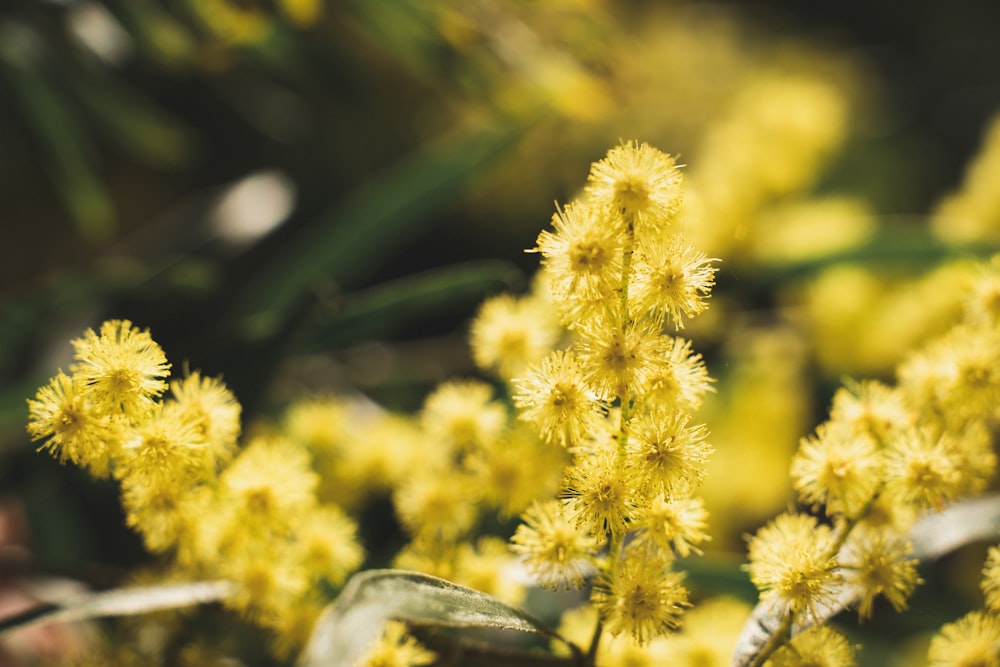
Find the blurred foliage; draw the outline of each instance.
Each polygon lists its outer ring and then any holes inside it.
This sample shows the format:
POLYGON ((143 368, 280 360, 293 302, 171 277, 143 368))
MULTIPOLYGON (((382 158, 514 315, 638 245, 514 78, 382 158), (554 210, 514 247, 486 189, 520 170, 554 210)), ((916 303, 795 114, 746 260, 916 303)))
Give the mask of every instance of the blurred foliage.
POLYGON ((706 487, 721 561, 742 547, 742 534, 790 501, 787 460, 844 375, 887 377, 908 347, 948 328, 965 260, 997 250, 997 227, 979 227, 957 238, 928 216, 946 193, 957 190, 1000 102, 1000 9, 969 1, 900 11, 857 1, 807 7, 790 1, 744 3, 473 0, 274 0, 9 0, 0 9, 0 195, 4 213, 0 268, 0 490, 25 502, 39 565, 102 584, 143 556, 134 538, 121 527, 112 491, 91 485, 33 452, 24 433, 25 399, 69 357, 66 340, 106 317, 125 317, 151 330, 170 356, 226 380, 252 420, 311 390, 359 390, 396 409, 413 410, 440 379, 474 372, 465 344, 467 321, 485 295, 526 288, 537 259, 523 254, 552 213, 552 202, 571 199, 587 164, 620 139, 638 138, 680 156, 691 178, 692 240, 722 261, 713 312, 689 330, 719 381, 706 413, 717 451, 706 487))

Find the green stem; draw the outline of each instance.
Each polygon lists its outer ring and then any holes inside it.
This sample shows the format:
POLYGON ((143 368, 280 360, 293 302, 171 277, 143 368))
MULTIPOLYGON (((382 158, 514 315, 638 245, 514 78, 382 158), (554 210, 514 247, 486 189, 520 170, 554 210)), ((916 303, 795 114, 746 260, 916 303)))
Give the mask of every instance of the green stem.
MULTIPOLYGON (((626 334, 630 320, 628 304, 629 289, 632 259, 635 247, 634 224, 634 217, 626 211, 625 218, 627 239, 623 254, 622 272, 619 289, 620 295, 620 323, 622 334, 626 334)), ((621 421, 618 442, 618 456, 619 462, 624 461, 628 440, 628 425, 631 418, 632 404, 632 393, 627 389, 620 394, 621 421)))
POLYGON ((781 624, 770 637, 759 653, 754 657, 747 667, 760 667, 769 659, 771 655, 787 641, 790 636, 792 625, 792 614, 786 614, 782 619, 781 624))

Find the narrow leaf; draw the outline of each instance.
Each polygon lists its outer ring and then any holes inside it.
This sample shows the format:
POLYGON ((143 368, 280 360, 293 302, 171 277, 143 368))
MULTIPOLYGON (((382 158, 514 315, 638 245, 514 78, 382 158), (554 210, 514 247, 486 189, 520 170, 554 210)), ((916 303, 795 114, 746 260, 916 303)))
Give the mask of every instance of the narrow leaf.
POLYGON ((0 622, 0 635, 7 631, 45 623, 59 623, 111 616, 125 616, 220 601, 233 594, 236 584, 226 581, 205 581, 200 582, 115 589, 97 593, 89 594, 60 603, 47 604, 6 619, 0 622))
POLYGON ((300 659, 299 667, 351 667, 381 635, 387 621, 394 620, 433 626, 491 628, 524 632, 560 639, 551 629, 522 612, 510 607, 488 595, 429 575, 399 570, 368 570, 352 577, 338 598, 324 610, 300 659))
POLYGON ((374 273, 384 260, 438 220, 432 213, 443 208, 461 191, 471 174, 496 157, 511 143, 513 134, 509 129, 491 129, 457 134, 410 155, 386 173, 370 182, 345 201, 336 205, 259 271, 254 281, 247 286, 238 306, 243 332, 259 339, 270 336, 302 302, 303 297, 317 282, 326 281, 350 288, 374 273))

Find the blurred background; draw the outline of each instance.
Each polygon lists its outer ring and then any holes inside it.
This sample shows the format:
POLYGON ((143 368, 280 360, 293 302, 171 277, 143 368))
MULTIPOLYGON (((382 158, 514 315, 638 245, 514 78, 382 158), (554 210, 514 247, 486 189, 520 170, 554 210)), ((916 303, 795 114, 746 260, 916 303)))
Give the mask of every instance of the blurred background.
MULTIPOLYGON (((175 365, 222 376, 243 405, 246 422, 274 413, 293 399, 317 391, 360 391, 393 410, 414 411, 438 381, 476 374, 467 347, 467 324, 485 296, 526 289, 538 258, 526 253, 555 208, 581 190, 590 164, 620 140, 637 139, 678 156, 688 177, 688 237, 721 263, 713 308, 683 332, 705 356, 718 390, 704 410, 717 452, 704 490, 712 508, 715 550, 742 558, 743 536, 792 501, 786 467, 799 439, 823 419, 832 392, 847 377, 892 379, 894 367, 910 348, 947 328, 958 311, 970 261, 996 252, 1000 238, 1000 139, 990 129, 1000 106, 1000 6, 982 2, 916 3, 903 12, 869 3, 528 0, 7 0, 0 12, 0 495, 11 500, 9 542, 32 542, 33 566, 101 582, 143 558, 139 541, 119 525, 116 492, 36 454, 24 431, 27 398, 70 358, 69 340, 107 317, 126 318, 151 331, 175 365)), ((940 586, 958 591, 956 609, 975 598, 975 581, 945 579, 940 586)))

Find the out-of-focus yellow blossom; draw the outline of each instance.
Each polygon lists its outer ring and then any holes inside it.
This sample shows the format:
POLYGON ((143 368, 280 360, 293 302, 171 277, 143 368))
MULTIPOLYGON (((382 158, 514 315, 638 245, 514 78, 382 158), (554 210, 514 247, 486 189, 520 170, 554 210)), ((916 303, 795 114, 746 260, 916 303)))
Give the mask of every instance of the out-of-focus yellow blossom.
POLYGON ((1000 617, 979 611, 970 613, 956 621, 945 625, 932 639, 928 652, 928 667, 1000 667, 1000 617))
POLYGON ((825 372, 832 375, 843 374, 887 375, 902 359, 906 352, 943 333, 961 314, 967 287, 976 270, 970 262, 964 260, 947 263, 916 279, 907 279, 891 275, 880 275, 858 266, 838 265, 825 270, 807 286, 804 297, 811 338, 814 342, 817 359, 825 372))
POLYGON ((470 455, 465 463, 485 503, 497 508, 502 517, 514 516, 526 510, 534 499, 546 499, 556 496, 561 480, 561 472, 568 462, 566 450, 545 444, 528 425, 518 423, 492 445, 470 455))
POLYGON ((758 261, 769 264, 777 264, 825 257, 860 245, 871 237, 874 231, 874 215, 863 200, 844 196, 830 196, 821 198, 782 202, 764 209, 755 223, 755 232, 746 239, 750 251, 758 261))
POLYGON ((995 187, 1000 178, 1000 115, 992 119, 985 133, 978 153, 967 167, 962 182, 957 191, 943 198, 933 213, 931 222, 934 233, 940 238, 949 242, 995 241, 1000 239, 1000 191, 995 187))
POLYGON ((452 381, 439 386, 426 398, 422 413, 422 424, 426 433, 441 446, 457 453, 465 453, 486 447, 496 441, 505 426, 507 416, 504 407, 498 402, 492 400, 492 388, 484 383, 475 381, 452 381))
POLYGON ((1000 546, 994 546, 989 549, 986 561, 982 572, 983 576, 981 585, 985 598, 986 607, 991 611, 995 613, 1000 611, 1000 546))
POLYGON ((844 636, 828 626, 812 626, 792 638, 790 642, 777 651, 770 662, 771 667, 855 667, 857 663, 854 649, 844 636))
POLYGON ((395 621, 390 621, 386 626, 381 638, 365 654, 357 663, 358 667, 417 667, 434 663, 438 656, 424 647, 415 639, 407 633, 405 624, 395 621))
POLYGON ((455 556, 455 570, 453 580, 457 583, 491 595, 508 604, 517 607, 524 602, 526 592, 522 575, 505 539, 487 536, 477 540, 475 545, 464 543, 458 546, 455 556))
POLYGON ((495 371, 508 382, 550 352, 560 336, 561 329, 553 307, 538 296, 527 296, 519 298, 504 294, 489 299, 482 304, 471 326, 470 343, 475 362, 481 369, 495 371))
POLYGON ((746 239, 758 238, 755 228, 755 216, 775 200, 804 188, 814 180, 822 164, 845 137, 847 114, 845 95, 831 83, 814 77, 765 73, 749 79, 730 107, 726 116, 712 125, 697 152, 698 160, 691 174, 691 189, 696 193, 698 225, 692 225, 691 240, 706 253, 739 262, 746 239))

